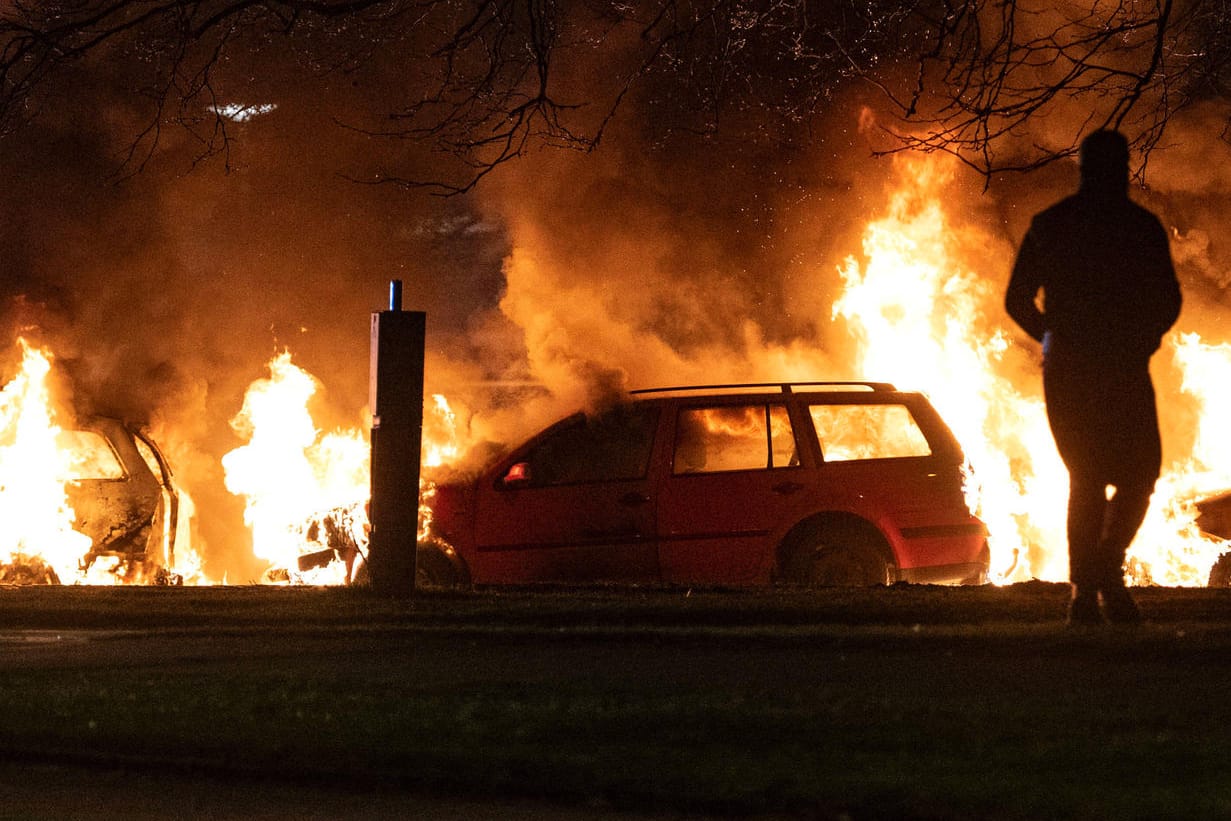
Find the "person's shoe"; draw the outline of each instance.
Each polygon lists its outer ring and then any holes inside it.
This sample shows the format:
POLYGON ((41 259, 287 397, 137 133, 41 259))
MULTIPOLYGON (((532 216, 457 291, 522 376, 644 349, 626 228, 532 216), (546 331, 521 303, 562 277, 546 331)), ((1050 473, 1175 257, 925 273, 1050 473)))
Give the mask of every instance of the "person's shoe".
POLYGON ((1120 625, 1139 625, 1142 621, 1142 617, 1138 607, 1125 586, 1113 586, 1102 591, 1102 600, 1103 612, 1109 622, 1120 625))
POLYGON ((1103 615, 1099 608, 1098 596, 1096 591, 1090 591, 1075 589, 1069 604, 1067 618, 1067 624, 1071 627, 1101 625, 1103 621, 1103 615))

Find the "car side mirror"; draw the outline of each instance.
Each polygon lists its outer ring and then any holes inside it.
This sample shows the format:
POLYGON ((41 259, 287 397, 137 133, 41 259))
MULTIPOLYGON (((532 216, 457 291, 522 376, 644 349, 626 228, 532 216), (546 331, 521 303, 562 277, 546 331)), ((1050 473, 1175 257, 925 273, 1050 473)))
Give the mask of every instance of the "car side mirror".
POLYGON ((511 465, 501 480, 501 484, 505 486, 519 486, 528 484, 531 478, 530 467, 527 462, 517 462, 511 465))

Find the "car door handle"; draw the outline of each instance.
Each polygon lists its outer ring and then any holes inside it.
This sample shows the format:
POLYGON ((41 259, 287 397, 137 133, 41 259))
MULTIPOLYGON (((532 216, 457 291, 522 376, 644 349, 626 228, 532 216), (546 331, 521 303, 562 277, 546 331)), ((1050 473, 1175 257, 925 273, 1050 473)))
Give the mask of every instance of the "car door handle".
POLYGON ((772 490, 777 493, 784 495, 792 494, 804 488, 804 484, 790 481, 781 482, 772 486, 772 490))
POLYGON ((619 498, 619 502, 623 505, 632 507, 644 504, 650 501, 648 495, 633 491, 625 494, 619 498))

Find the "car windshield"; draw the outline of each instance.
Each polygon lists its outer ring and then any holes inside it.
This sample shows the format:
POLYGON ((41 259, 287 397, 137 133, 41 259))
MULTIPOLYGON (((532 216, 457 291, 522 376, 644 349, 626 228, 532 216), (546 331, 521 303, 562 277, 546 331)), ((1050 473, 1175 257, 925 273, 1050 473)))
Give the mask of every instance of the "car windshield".
POLYGON ((68 463, 62 471, 65 475, 58 477, 66 481, 77 481, 102 479, 107 480, 123 479, 124 469, 117 456, 105 437, 97 432, 89 430, 61 430, 57 435, 57 447, 59 452, 67 455, 68 463))

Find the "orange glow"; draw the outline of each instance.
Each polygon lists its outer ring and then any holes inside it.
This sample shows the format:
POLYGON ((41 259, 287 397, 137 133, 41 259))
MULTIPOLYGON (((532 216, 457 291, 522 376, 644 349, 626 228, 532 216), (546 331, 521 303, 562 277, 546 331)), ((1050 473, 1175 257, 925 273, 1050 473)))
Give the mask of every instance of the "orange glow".
MULTIPOLYGON (((23 354, 19 371, 0 391, 0 518, 7 524, 0 532, 0 580, 11 582, 113 585, 128 582, 172 581, 192 584, 204 582, 200 559, 190 538, 191 501, 180 491, 180 526, 171 545, 171 519, 165 514, 171 505, 171 491, 162 487, 162 512, 154 521, 162 540, 153 540, 150 548, 159 551, 152 568, 166 568, 157 578, 138 570, 132 573, 118 555, 100 555, 90 559, 92 539, 75 528, 77 518, 70 501, 70 489, 85 481, 122 482, 127 477, 106 439, 94 432, 61 427, 72 422, 53 402, 48 382, 54 359, 50 351, 30 346, 24 339, 17 340, 23 354), (54 579, 46 571, 54 571, 54 579)), ((138 438, 135 447, 156 477, 163 474, 151 449, 138 438)))
MULTIPOLYGON (((422 431, 422 467, 428 469, 455 464, 463 452, 463 433, 456 413, 444 395, 432 394, 429 403, 425 403, 425 412, 422 431)), ((436 492, 435 483, 420 473, 419 515, 417 535, 419 540, 427 540, 433 514, 431 504, 436 492)))
MULTIPOLYGON (((670 373, 671 381, 705 381, 707 374, 749 374, 755 380, 852 378, 882 381, 925 393, 954 432, 968 457, 967 503, 990 528, 993 582, 1068 579, 1065 525, 1068 479, 1051 437, 1043 401, 1038 348, 1013 327, 1002 306, 1010 250, 1006 240, 981 228, 952 206, 958 163, 938 155, 900 155, 893 162, 898 176, 882 210, 864 226, 861 250, 838 267, 843 287, 831 310, 839 337, 852 343, 849 355, 827 350, 808 335, 777 343, 749 320, 736 359, 699 348, 694 360, 656 340, 651 330, 621 328, 600 299, 587 299, 579 317, 550 315, 539 309, 559 290, 534 278, 535 255, 518 247, 505 268, 512 282, 502 307, 511 323, 524 328, 531 372, 552 394, 540 404, 475 412, 441 394, 430 394, 424 406, 419 509, 421 539, 431 521, 434 469, 456 468, 486 452, 478 441, 515 439, 583 391, 587 371, 571 372, 553 347, 596 338, 596 363, 628 370, 629 384, 670 373)), ((368 430, 358 427, 322 432, 309 407, 321 384, 285 351, 268 361, 268 376, 252 382, 231 425, 243 442, 221 459, 226 489, 242 498, 255 556, 268 564, 267 583, 345 584, 360 570, 367 545, 366 503, 370 493, 368 430)), ((1186 330, 1170 333, 1153 364, 1162 406, 1183 405, 1183 430, 1163 431, 1166 462, 1147 519, 1129 552, 1128 578, 1135 584, 1204 585, 1213 564, 1231 545, 1197 530, 1195 501, 1231 488, 1231 344, 1186 330)), ((116 584, 115 559, 104 557, 83 570, 91 539, 74 529, 73 477, 105 471, 69 419, 59 419, 48 385, 52 355, 23 343, 21 370, 0 391, 0 517, 7 523, 0 535, 0 572, 38 560, 68 584, 116 584)), ((207 583, 190 536, 194 504, 181 487, 172 569, 187 581, 207 583)), ((880 422, 857 414, 814 418, 814 424, 852 431, 848 441, 834 434, 834 454, 864 456, 859 432, 880 422)), ((733 434, 756 420, 710 411, 703 424, 733 434)), ((927 443, 884 440, 894 453, 915 454, 927 443)), ((777 443, 787 420, 770 418, 770 432, 777 443)))
MULTIPOLYGON (((0 390, 0 518, 6 525, 0 532, 0 564, 7 566, 35 559, 51 567, 63 584, 87 581, 80 562, 92 545, 90 538, 73 530, 75 515, 69 504, 66 491, 66 480, 72 473, 74 459, 71 453, 60 448, 58 440, 62 431, 56 423, 47 384, 52 358, 49 352, 31 347, 23 340, 18 340, 23 353, 19 373, 0 390)), ((91 581, 114 582, 115 576, 105 573, 101 579, 91 581)))

